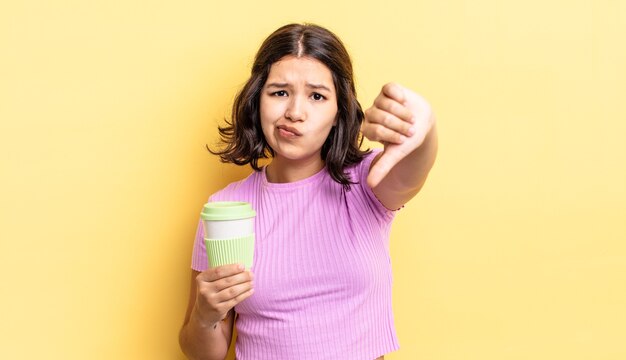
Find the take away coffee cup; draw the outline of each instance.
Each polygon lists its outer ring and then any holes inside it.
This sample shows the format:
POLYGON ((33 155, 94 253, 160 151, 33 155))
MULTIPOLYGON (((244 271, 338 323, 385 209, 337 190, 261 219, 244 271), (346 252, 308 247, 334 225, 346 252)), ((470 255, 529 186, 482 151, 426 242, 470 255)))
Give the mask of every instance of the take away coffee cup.
POLYGON ((230 264, 239 263, 244 264, 247 269, 250 269, 252 265, 254 249, 254 222, 256 213, 248 202, 210 202, 205 204, 201 213, 201 218, 203 222, 205 244, 210 268, 230 264))

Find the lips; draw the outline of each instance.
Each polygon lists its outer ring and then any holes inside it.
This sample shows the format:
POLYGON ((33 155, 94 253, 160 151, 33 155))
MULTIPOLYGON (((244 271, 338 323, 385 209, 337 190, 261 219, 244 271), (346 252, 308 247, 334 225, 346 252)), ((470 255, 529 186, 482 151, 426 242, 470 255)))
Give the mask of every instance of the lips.
POLYGON ((292 127, 285 125, 280 125, 276 127, 281 131, 286 133, 286 135, 299 136, 303 135, 296 129, 292 127))

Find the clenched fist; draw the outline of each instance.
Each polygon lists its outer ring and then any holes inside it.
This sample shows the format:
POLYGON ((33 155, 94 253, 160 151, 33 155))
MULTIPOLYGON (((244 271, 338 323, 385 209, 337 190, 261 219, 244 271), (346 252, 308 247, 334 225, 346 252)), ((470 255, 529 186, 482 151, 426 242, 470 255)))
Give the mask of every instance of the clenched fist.
POLYGON ((430 106, 426 100, 414 92, 396 83, 389 83, 384 85, 380 93, 375 100, 373 105, 365 111, 365 117, 360 130, 367 139, 384 143, 384 151, 380 158, 371 168, 368 178, 368 184, 372 189, 382 180, 397 163, 420 146, 435 122, 430 106))

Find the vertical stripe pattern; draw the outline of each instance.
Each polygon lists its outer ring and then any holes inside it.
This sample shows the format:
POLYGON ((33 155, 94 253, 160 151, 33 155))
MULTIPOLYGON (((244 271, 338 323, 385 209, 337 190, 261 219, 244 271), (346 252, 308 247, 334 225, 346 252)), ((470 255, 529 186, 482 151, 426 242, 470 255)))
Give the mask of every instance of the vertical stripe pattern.
MULTIPOLYGON (((333 181, 326 169, 306 179, 291 183, 268 183, 264 171, 255 172, 245 179, 231 184, 211 197, 208 201, 249 201, 256 211, 254 257, 251 270, 255 275, 255 294, 236 306, 238 338, 236 344, 237 360, 294 359, 317 359, 371 360, 398 349, 399 345, 395 331, 391 301, 392 274, 389 253, 389 234, 394 212, 385 209, 366 184, 368 169, 377 152, 372 152, 359 164, 347 170, 352 179, 360 183, 352 185, 350 191, 344 191, 341 185, 333 181)), ((201 222, 197 232, 191 268, 201 271, 208 267, 201 222)))

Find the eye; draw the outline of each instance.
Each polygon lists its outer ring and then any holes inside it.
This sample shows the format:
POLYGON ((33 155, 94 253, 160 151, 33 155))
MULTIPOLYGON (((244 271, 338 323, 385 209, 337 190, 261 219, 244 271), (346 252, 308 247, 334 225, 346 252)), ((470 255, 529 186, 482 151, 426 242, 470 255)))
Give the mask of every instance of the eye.
POLYGON ((318 93, 313 93, 312 98, 317 101, 319 101, 324 99, 326 98, 322 95, 318 93))
POLYGON ((287 96, 287 92, 283 90, 279 90, 279 91, 274 92, 270 95, 282 97, 287 96))

